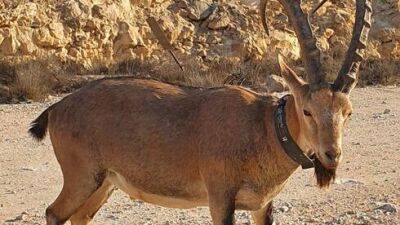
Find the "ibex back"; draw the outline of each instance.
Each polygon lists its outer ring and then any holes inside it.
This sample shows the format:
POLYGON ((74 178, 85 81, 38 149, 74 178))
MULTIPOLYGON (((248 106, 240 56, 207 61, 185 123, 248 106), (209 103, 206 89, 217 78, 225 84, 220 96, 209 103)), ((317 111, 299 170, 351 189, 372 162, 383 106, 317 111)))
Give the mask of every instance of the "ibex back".
POLYGON ((127 193, 133 198, 168 207, 185 208, 200 206, 209 206, 214 225, 233 225, 235 209, 250 210, 257 225, 273 224, 272 209, 272 199, 279 193, 290 176, 300 165, 288 155, 277 134, 275 113, 279 104, 285 115, 288 133, 304 155, 315 155, 315 170, 318 184, 322 187, 328 186, 333 179, 342 154, 342 132, 352 110, 348 94, 354 86, 358 69, 361 60, 360 53, 364 47, 370 24, 370 1, 357 0, 356 23, 348 53, 336 81, 332 84, 326 82, 320 65, 318 49, 308 21, 297 0, 281 0, 298 36, 309 84, 302 80, 278 57, 282 73, 292 92, 282 106, 276 97, 261 95, 241 87, 231 86, 216 88, 196 88, 173 85, 146 79, 122 78, 99 80, 72 94, 45 110, 32 124, 30 132, 38 140, 43 139, 48 128, 56 157, 61 167, 64 179, 64 186, 59 196, 46 210, 47 225, 61 224, 70 219, 73 225, 88 224, 116 187, 127 193))

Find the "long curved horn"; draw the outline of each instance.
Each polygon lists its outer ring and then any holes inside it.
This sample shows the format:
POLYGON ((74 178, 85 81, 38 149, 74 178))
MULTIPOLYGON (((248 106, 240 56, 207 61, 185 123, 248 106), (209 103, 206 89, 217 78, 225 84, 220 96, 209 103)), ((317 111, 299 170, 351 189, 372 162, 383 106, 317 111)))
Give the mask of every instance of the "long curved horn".
POLYGON ((356 12, 355 21, 352 38, 345 58, 341 68, 337 77, 332 87, 337 91, 341 91, 345 93, 349 93, 355 85, 357 80, 357 74, 359 70, 360 64, 363 59, 363 52, 367 45, 367 41, 369 32, 371 25, 372 9, 371 0, 356 0, 356 12))
POLYGON ((304 63, 307 75, 307 80, 311 83, 319 83, 325 81, 325 75, 322 71, 322 68, 320 58, 320 51, 316 45, 316 39, 313 33, 309 22, 307 13, 304 13, 301 7, 301 0, 278 0, 283 6, 285 10, 294 29, 300 45, 302 61, 304 63))

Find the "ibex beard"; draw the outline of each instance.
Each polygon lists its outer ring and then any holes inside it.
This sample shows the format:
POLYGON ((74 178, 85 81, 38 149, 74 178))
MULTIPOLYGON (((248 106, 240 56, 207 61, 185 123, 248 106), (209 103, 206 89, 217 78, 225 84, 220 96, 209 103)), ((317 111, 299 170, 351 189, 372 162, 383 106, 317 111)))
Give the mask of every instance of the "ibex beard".
POLYGON ((336 176, 336 172, 337 168, 327 168, 322 165, 321 161, 317 158, 316 157, 314 161, 315 169, 314 167, 315 174, 317 181, 318 186, 322 188, 325 187, 329 187, 331 183, 335 180, 336 176))

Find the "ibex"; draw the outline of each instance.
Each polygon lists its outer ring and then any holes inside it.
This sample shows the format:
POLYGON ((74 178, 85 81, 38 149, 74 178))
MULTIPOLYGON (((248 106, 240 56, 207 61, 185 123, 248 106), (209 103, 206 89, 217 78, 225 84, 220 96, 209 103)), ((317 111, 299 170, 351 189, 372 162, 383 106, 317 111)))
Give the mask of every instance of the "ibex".
POLYGON ((197 88, 173 85, 148 79, 120 78, 98 80, 49 107, 33 122, 29 132, 38 140, 43 140, 48 129, 55 154, 63 173, 64 185, 57 199, 46 210, 47 225, 59 225, 70 219, 73 225, 88 224, 116 187, 124 191, 133 198, 167 207, 186 208, 201 206, 209 206, 214 225, 234 225, 234 209, 250 210, 257 225, 273 224, 272 200, 280 192, 290 176, 300 165, 305 168, 314 166, 317 182, 320 187, 329 186, 335 176, 336 169, 341 159, 343 130, 352 110, 349 94, 356 82, 356 78, 371 23, 371 0, 357 0, 355 26, 347 55, 334 83, 328 83, 321 66, 320 53, 306 14, 302 11, 299 0, 281 0, 300 43, 302 60, 305 66, 308 82, 304 81, 278 57, 282 75, 290 86, 291 94, 283 98, 262 95, 238 86, 227 86, 216 88, 197 88))

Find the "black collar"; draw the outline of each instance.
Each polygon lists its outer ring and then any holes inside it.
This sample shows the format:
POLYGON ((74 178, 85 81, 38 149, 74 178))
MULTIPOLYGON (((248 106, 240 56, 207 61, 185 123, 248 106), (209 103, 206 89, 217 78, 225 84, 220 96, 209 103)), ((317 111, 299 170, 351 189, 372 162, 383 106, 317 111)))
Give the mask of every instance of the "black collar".
POLYGON ((303 169, 308 169, 314 167, 314 163, 312 159, 311 159, 306 155, 304 153, 296 143, 293 139, 289 132, 286 122, 285 111, 286 99, 287 95, 279 99, 279 104, 275 112, 275 128, 277 136, 282 147, 288 156, 294 161, 301 165, 303 169))

